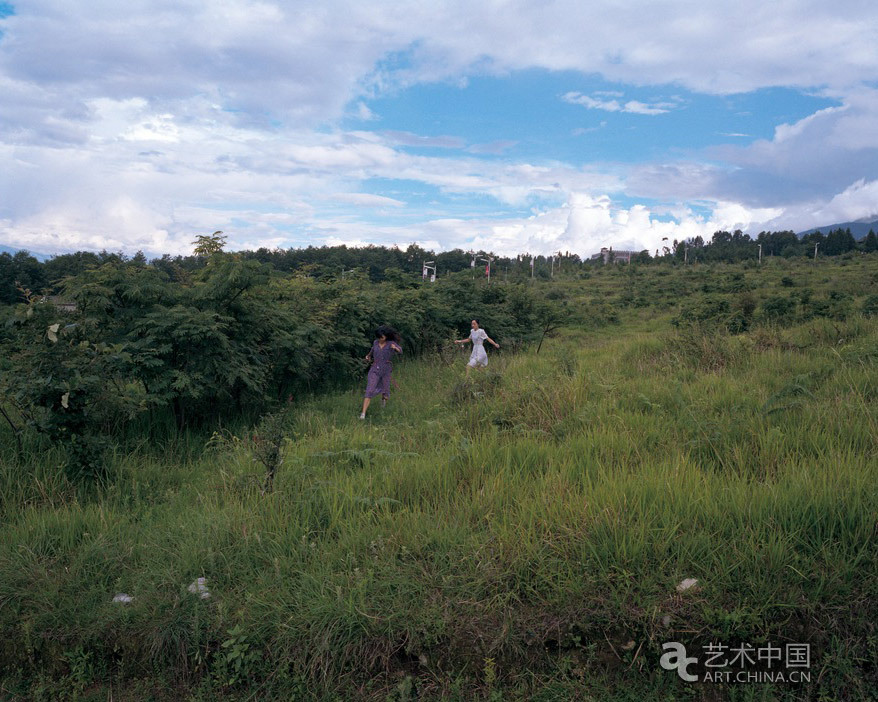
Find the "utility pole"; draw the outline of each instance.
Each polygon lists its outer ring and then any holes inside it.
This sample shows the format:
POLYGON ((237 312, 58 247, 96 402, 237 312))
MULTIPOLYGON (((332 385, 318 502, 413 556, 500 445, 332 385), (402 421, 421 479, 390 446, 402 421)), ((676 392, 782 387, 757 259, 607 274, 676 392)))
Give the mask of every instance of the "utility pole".
POLYGON ((818 246, 819 246, 819 242, 815 242, 814 255, 814 261, 816 262, 818 246))
POLYGON ((761 265, 762 259, 762 243, 758 244, 759 251, 759 255, 758 260, 760 265, 761 265))
MULTIPOLYGON (((484 261, 487 263, 486 269, 486 273, 488 281, 490 284, 491 272, 491 262, 493 261, 493 257, 489 256, 487 258, 481 257, 477 260, 484 261)), ((476 264, 474 259, 473 266, 476 264)))
POLYGON ((474 270, 476 262, 476 255, 474 251, 471 250, 467 252, 467 253, 472 256, 471 265, 472 273, 472 277, 474 281, 474 270))

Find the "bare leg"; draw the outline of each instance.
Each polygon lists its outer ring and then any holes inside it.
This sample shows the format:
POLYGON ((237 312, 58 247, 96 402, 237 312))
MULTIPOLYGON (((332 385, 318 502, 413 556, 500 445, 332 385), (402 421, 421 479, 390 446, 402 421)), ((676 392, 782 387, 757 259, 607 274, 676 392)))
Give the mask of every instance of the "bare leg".
POLYGON ((369 406, 371 399, 372 398, 366 397, 364 400, 361 414, 361 418, 363 418, 369 406))

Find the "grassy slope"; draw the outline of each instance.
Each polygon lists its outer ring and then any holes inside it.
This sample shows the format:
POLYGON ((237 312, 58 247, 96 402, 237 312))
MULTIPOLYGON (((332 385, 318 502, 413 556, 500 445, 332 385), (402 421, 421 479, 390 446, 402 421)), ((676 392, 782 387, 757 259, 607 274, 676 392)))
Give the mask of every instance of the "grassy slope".
MULTIPOLYGON (((86 694, 97 679, 139 699, 147 692, 171 699, 183 689, 196 698, 212 699, 230 679, 229 696, 338 694, 386 699, 491 696, 506 699, 634 699, 815 697, 861 699, 875 682, 876 639, 869 612, 877 599, 875 550, 878 322, 854 316, 843 322, 816 320, 786 330, 760 329, 742 337, 714 337, 673 333, 660 297, 675 286, 701 286, 697 270, 659 277, 647 272, 634 287, 658 306, 623 312, 624 324, 597 330, 568 330, 536 354, 493 355, 489 369, 470 383, 462 382, 463 355, 452 366, 432 358, 403 364, 395 374, 400 387, 386 411, 375 407, 366 422, 356 420, 360 389, 306 401, 291 413, 295 432, 273 495, 259 497, 260 476, 244 438, 227 433, 192 461, 145 450, 118 458, 118 479, 98 498, 80 499, 56 477, 51 454, 24 470, 7 464, 2 475, 4 517, 0 548, 0 661, 7 662, 7 689, 86 694), (722 691, 683 684, 657 666, 663 640, 812 643, 812 686, 752 686, 722 691), (206 575, 214 597, 202 602, 185 592, 187 583, 206 575), (700 579, 701 590, 677 596, 674 585, 687 576, 700 579), (109 602, 116 591, 136 597, 128 607, 109 602)), ((803 266, 793 270, 798 283, 862 293, 875 266, 856 264, 827 273, 803 266)), ((566 288, 583 305, 633 285, 624 275, 607 271, 566 288)), ((746 274, 772 293, 783 270, 746 274)))

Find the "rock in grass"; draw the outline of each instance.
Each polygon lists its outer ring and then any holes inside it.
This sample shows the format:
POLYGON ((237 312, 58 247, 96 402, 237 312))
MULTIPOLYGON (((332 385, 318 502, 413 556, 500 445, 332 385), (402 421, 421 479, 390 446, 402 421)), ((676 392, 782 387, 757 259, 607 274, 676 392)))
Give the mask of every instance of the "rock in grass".
POLYGON ((126 593, 117 593, 113 598, 112 602, 117 603, 127 604, 132 602, 134 598, 126 593))
POLYGON ((688 591, 696 592, 699 589, 698 580, 693 578, 686 578, 679 583, 676 587, 677 592, 682 593, 688 591))
POLYGON ((198 594, 201 599, 207 599, 211 597, 210 593, 207 586, 207 577, 199 577, 188 586, 188 591, 194 594, 198 594))

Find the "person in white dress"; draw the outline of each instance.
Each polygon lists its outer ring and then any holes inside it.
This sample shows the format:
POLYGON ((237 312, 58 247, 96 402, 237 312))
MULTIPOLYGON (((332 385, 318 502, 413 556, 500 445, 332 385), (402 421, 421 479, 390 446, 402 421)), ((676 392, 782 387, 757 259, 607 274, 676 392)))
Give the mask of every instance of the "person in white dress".
POLYGON ((483 367, 487 366, 488 362, 487 354, 484 347, 484 341, 487 341, 499 350, 499 345, 487 335, 484 329, 480 328, 479 322, 476 318, 471 321, 471 331, 468 338, 460 340, 455 340, 455 343, 462 344, 469 342, 473 344, 472 352, 467 365, 467 375, 472 367, 483 367))

